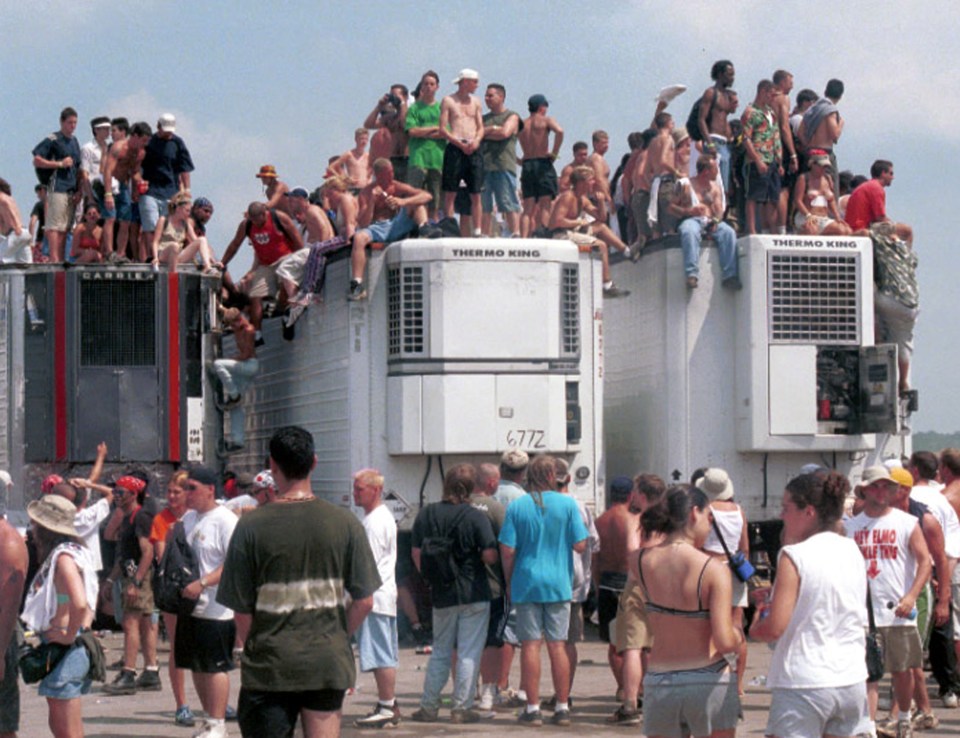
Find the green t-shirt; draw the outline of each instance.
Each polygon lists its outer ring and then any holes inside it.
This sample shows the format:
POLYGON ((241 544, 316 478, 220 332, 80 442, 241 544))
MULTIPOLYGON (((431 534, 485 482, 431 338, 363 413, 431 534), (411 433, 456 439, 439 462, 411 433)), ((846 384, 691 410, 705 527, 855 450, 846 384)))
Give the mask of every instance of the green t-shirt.
MULTIPOLYGON (((496 171, 516 173, 518 163, 516 151, 517 136, 515 135, 507 139, 499 140, 483 140, 481 147, 483 158, 484 172, 496 171)), ((485 127, 494 125, 503 126, 510 117, 518 114, 510 110, 505 110, 498 114, 488 113, 483 116, 483 122, 485 127)), ((522 119, 519 126, 522 127, 522 119)))
MULTIPOLYGON (((429 170, 442 170, 446 140, 418 138, 411 136, 408 141, 409 153, 409 166, 429 170)), ((418 101, 409 107, 405 121, 405 130, 409 132, 413 128, 438 126, 440 118, 440 102, 435 102, 429 106, 418 101)))
POLYGON ((241 517, 231 539, 216 600, 238 612, 254 616, 242 659, 241 685, 246 689, 275 692, 349 689, 356 679, 354 659, 346 629, 345 591, 357 600, 371 595, 381 584, 374 557, 361 524, 352 513, 322 500, 294 503, 275 502, 241 517))

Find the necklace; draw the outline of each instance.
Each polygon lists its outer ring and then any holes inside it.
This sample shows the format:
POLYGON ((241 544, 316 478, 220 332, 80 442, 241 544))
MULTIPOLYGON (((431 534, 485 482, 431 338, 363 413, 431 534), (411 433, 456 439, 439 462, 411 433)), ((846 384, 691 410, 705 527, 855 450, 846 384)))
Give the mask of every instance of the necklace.
POLYGON ((302 492, 292 496, 285 496, 277 497, 275 501, 278 502, 300 502, 313 500, 316 497, 311 493, 304 493, 302 492))

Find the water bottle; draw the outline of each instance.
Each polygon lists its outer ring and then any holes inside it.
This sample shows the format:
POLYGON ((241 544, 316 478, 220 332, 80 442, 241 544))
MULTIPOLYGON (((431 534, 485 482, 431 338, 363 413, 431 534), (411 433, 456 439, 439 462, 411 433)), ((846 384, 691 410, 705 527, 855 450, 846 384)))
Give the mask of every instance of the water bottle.
MULTIPOLYGON (((910 612, 906 617, 906 619, 912 620, 916 619, 918 615, 918 609, 914 606, 910 612)), ((891 610, 895 609, 897 607, 897 603, 891 601, 887 603, 887 608, 891 610)))

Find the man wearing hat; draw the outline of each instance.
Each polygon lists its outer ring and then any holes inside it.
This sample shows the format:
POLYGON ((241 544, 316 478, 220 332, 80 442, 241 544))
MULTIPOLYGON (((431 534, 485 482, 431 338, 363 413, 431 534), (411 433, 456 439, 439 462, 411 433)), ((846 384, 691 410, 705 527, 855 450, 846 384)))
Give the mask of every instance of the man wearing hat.
MULTIPOLYGON (((846 523, 846 534, 857 543, 864 557, 874 617, 882 640, 885 670, 891 672, 896 704, 891 713, 894 730, 886 730, 887 735, 910 736, 910 709, 914 691, 913 668, 922 666, 922 647, 913 611, 918 597, 931 573, 930 554, 917 518, 890 505, 898 496, 899 484, 882 464, 864 469, 861 486, 865 504, 862 512, 846 523)), ((868 697, 872 719, 876 718, 878 684, 868 682, 868 697)))
MULTIPOLYGON (((108 141, 111 130, 111 119, 106 116, 99 116, 92 119, 90 123, 94 139, 81 146, 81 168, 86 175, 83 182, 84 195, 89 203, 96 203, 104 222, 103 227, 102 248, 104 257, 113 251, 113 229, 116 216, 116 209, 112 199, 109 205, 105 200, 105 192, 109 189, 114 196, 119 193, 119 185, 112 177, 108 183, 101 175, 102 160, 106 157, 109 147, 108 141)), ((77 221, 82 217, 81 206, 78 206, 77 221)))
POLYGON ((138 690, 161 690, 157 657, 157 643, 158 627, 153 618, 155 608, 151 580, 153 548, 149 538, 154 515, 143 506, 146 482, 128 473, 114 482, 113 498, 123 515, 118 534, 116 559, 112 572, 105 582, 114 586, 115 617, 121 615, 124 635, 124 649, 123 668, 114 681, 104 686, 104 692, 113 695, 133 695, 138 690), (144 669, 138 680, 136 673, 137 652, 143 649, 144 669))
MULTIPOLYGON (((19 610, 28 564, 28 553, 22 536, 5 518, 0 517, 0 652, 3 656, 0 662, 0 735, 15 734, 19 728, 20 707, 18 683, 18 640, 15 635, 19 610)), ((9 474, 0 469, 0 515, 6 512, 7 497, 12 484, 9 474)))
POLYGON ((217 503, 216 490, 219 479, 217 473, 207 467, 196 465, 188 468, 188 476, 182 485, 186 493, 187 510, 182 519, 186 539, 199 564, 200 577, 182 590, 183 597, 197 602, 190 615, 180 615, 177 619, 174 655, 177 667, 191 670, 195 687, 207 717, 204 727, 196 736, 207 738, 226 737, 225 718, 229 693, 229 672, 235 668, 232 655, 236 634, 233 611, 215 600, 229 543, 237 523, 237 516, 217 503))
POLYGON ((441 134, 448 142, 444 154, 442 177, 442 190, 444 194, 444 214, 449 217, 453 215, 455 198, 462 179, 466 186, 471 200, 471 211, 474 215, 474 237, 480 236, 481 191, 483 183, 483 158, 480 148, 484 133, 481 103, 472 94, 478 88, 479 74, 476 70, 465 68, 453 79, 458 88, 455 94, 445 96, 441 102, 439 129, 441 134))
POLYGON ((271 164, 266 164, 261 166, 255 177, 261 180, 267 200, 266 207, 279 209, 285 212, 289 215, 292 215, 288 209, 289 203, 286 196, 290 189, 288 185, 279 179, 275 166, 271 164))
POLYGON ((554 163, 558 158, 564 135, 563 130, 553 118, 547 115, 549 103, 543 94, 534 94, 528 100, 529 117, 524 121, 518 136, 523 156, 521 171, 521 183, 523 211, 520 234, 525 238, 533 231, 540 227, 546 227, 552 201, 558 193, 557 177, 554 163), (551 131, 555 137, 551 149, 549 140, 551 131))
POLYGON ((148 183, 146 193, 140 196, 139 205, 141 221, 141 253, 146 253, 149 248, 160 217, 167 215, 167 202, 179 191, 188 191, 190 187, 190 173, 195 169, 190 153, 182 139, 175 134, 176 120, 172 113, 164 113, 158 118, 157 129, 145 147, 141 170, 143 179, 148 183))

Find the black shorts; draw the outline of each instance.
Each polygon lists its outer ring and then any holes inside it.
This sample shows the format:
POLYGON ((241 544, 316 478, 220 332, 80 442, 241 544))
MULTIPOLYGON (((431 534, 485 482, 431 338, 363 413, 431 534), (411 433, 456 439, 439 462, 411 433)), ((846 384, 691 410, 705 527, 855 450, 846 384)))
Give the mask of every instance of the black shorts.
POLYGON ((616 616, 621 591, 600 587, 598 590, 598 606, 597 610, 599 627, 599 635, 601 640, 607 643, 611 643, 610 630, 610 624, 616 616))
POLYGON ((393 166, 395 180, 400 182, 407 183, 408 156, 391 156, 390 161, 393 166))
POLYGON ((506 626, 509 612, 506 608, 505 597, 501 597, 491 600, 487 636, 485 647, 492 648, 498 648, 504 645, 504 630, 506 626))
POLYGON ((532 198, 537 199, 545 197, 555 198, 558 192, 558 184, 557 175, 551 158, 534 159, 524 160, 521 171, 521 183, 522 195, 524 199, 532 198))
POLYGON ((756 165, 750 162, 747 166, 746 200, 764 203, 775 203, 779 200, 781 184, 778 165, 774 162, 768 166, 766 174, 762 175, 758 172, 756 165))
POLYGON ((246 738, 292 738, 297 721, 303 709, 321 712, 338 712, 342 707, 345 690, 328 689, 298 692, 271 692, 252 690, 241 688, 238 705, 238 719, 242 735, 246 738))
POLYGON ((483 183, 483 159, 480 149, 468 155, 455 145, 448 143, 444 152, 441 186, 442 192, 458 192, 461 180, 465 183, 468 191, 472 194, 480 194, 483 183))
POLYGON ((217 673, 230 671, 235 668, 232 654, 236 636, 235 620, 209 620, 188 616, 178 616, 175 634, 175 662, 177 667, 200 673, 217 673))

